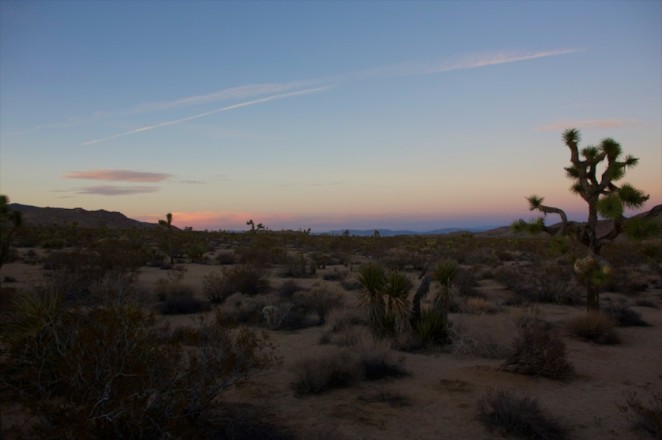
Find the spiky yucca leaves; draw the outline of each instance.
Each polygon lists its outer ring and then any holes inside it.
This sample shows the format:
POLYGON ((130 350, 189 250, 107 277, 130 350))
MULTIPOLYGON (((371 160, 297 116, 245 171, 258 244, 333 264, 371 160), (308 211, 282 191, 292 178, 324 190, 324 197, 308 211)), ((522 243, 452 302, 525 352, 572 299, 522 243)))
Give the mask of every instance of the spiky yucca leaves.
POLYGON ((369 263, 359 268, 358 280, 362 287, 362 299, 364 306, 368 309, 370 324, 373 330, 381 327, 381 322, 385 313, 385 308, 384 299, 382 295, 382 290, 386 280, 386 276, 383 268, 379 265, 375 263, 369 263))
POLYGON ((358 280, 362 287, 363 302, 369 313, 371 327, 376 334, 384 336, 392 336, 399 332, 406 331, 409 327, 409 321, 410 311, 408 295, 411 288, 411 283, 406 275, 395 272, 386 273, 381 265, 374 263, 369 263, 359 268, 358 280))
POLYGON ((442 309, 447 314, 450 310, 452 295, 452 286, 459 272, 458 263, 454 260, 446 259, 439 262, 432 275, 433 279, 441 285, 441 289, 435 300, 434 309, 442 309))
MULTIPOLYGON (((570 152, 570 166, 565 167, 566 176, 572 180, 571 191, 585 200, 588 206, 588 216, 586 222, 581 223, 569 222, 565 213, 562 209, 545 205, 542 197, 534 195, 527 198, 530 210, 540 212, 545 216, 549 214, 558 214, 562 220, 559 227, 546 227, 542 219, 535 219, 528 222, 521 220, 513 224, 513 229, 517 231, 527 230, 531 232, 543 231, 551 234, 572 235, 582 244, 587 247, 591 256, 599 256, 603 245, 617 237, 624 230, 623 225, 627 219, 623 216, 625 208, 640 208, 650 197, 626 182, 618 187, 617 183, 625 176, 626 170, 637 165, 638 159, 630 155, 623 156, 621 145, 611 138, 603 139, 598 146, 589 146, 579 149, 580 135, 578 129, 568 129, 563 134, 563 139, 570 152), (613 221, 613 229, 605 235, 597 236, 598 216, 613 221)), ((589 311, 599 310, 599 285, 585 282, 587 289, 587 307, 589 311)), ((646 228, 637 227, 637 233, 646 232, 646 228)))

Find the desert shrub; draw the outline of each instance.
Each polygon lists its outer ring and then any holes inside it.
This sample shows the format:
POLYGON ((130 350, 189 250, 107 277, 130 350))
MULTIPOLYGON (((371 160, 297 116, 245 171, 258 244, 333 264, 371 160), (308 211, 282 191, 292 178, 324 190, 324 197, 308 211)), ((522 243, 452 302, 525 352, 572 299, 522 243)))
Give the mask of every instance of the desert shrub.
POLYGON ((150 439, 191 437, 199 419, 212 409, 223 391, 253 371, 264 369, 275 361, 272 346, 266 338, 245 329, 230 331, 215 321, 188 335, 186 354, 182 344, 155 330, 153 316, 136 307, 119 303, 112 306, 78 308, 66 306, 61 294, 47 290, 35 290, 15 305, 9 322, 0 336, 5 350, 2 360, 3 379, 27 408, 39 417, 40 423, 35 429, 37 438, 132 438, 150 439))
POLYGON ((545 265, 540 269, 540 273, 532 278, 529 289, 531 296, 530 300, 537 302, 563 304, 568 304, 572 305, 581 303, 581 295, 574 284, 572 283, 573 277, 572 271, 569 267, 554 265, 545 265))
POLYGON ((344 290, 349 291, 358 290, 362 288, 361 284, 357 278, 353 276, 351 276, 349 272, 345 272, 341 279, 340 283, 344 290))
POLYGON ((601 313, 594 312, 590 312, 571 319, 567 323, 567 328, 571 334, 585 340, 607 345, 620 343, 620 339, 615 331, 616 321, 609 316, 601 313))
POLYGON ((450 340, 453 353, 460 356, 472 356, 489 359, 501 359, 508 356, 509 352, 508 348, 502 343, 496 340, 490 332, 479 328, 470 328, 466 326, 459 325, 453 327, 450 333, 450 340))
POLYGON ((441 345, 448 342, 449 331, 451 327, 451 323, 446 312, 439 308, 431 307, 422 310, 420 319, 413 328, 415 336, 418 342, 424 346, 433 345, 441 345))
POLYGON ((313 252, 310 256, 311 260, 313 261, 317 268, 322 269, 326 268, 326 266, 331 264, 332 262, 332 257, 328 254, 320 252, 313 252))
POLYGON ((648 401, 644 401, 635 393, 628 395, 625 405, 618 407, 622 412, 626 413, 634 429, 647 434, 656 439, 662 439, 662 393, 658 392, 653 392, 648 396, 648 401))
POLYGON ((479 400, 477 407, 477 418, 491 431, 497 431, 525 439, 548 440, 567 438, 567 431, 557 420, 549 416, 541 409, 537 400, 529 397, 520 397, 510 391, 489 389, 479 400))
POLYGON ((557 331, 541 320, 534 318, 524 318, 518 324, 517 334, 513 344, 512 352, 503 364, 502 368, 516 373, 534 375, 555 379, 567 379, 574 373, 574 368, 566 358, 566 348, 557 331))
POLYGON ((319 356, 309 357, 301 360, 295 364, 294 368, 295 372, 295 380, 291 385, 297 396, 311 394, 319 394, 332 389, 345 387, 349 386, 356 381, 360 373, 356 360, 347 352, 341 351, 319 356))
POLYGON ((641 277, 629 270, 614 270, 610 275, 606 282, 604 289, 613 292, 618 292, 627 295, 634 295, 645 291, 648 287, 647 282, 641 279, 641 277))
POLYGON ((229 296, 224 284, 224 274, 216 271, 208 274, 203 277, 203 292, 212 304, 220 304, 229 296))
POLYGON ((614 304, 603 307, 603 312, 617 322, 619 326, 623 327, 638 326, 649 326, 650 324, 643 320, 641 314, 623 305, 612 305, 614 304))
POLYGON ((387 378, 399 378, 408 375, 407 371, 403 366, 403 358, 396 360, 393 359, 390 351, 379 347, 371 347, 363 350, 359 355, 359 365, 363 380, 377 380, 387 378))
POLYGON ((323 279, 326 281, 341 281, 346 278, 347 274, 347 272, 341 272, 336 269, 332 270, 323 274, 323 279))
POLYGON ((284 277, 300 278, 309 277, 315 275, 317 266, 314 262, 308 260, 303 253, 299 253, 296 255, 286 255, 285 260, 285 265, 280 275, 284 277))
POLYGON ((380 261, 384 266, 390 270, 395 271, 399 271, 404 270, 407 265, 411 263, 411 257, 410 253, 403 249, 395 248, 393 249, 389 249, 386 254, 381 257, 380 261))
POLYGON ((479 284, 477 280, 473 270, 464 270, 460 270, 456 278, 454 283, 460 295, 465 296, 471 296, 473 297, 481 295, 477 288, 479 284))
POLYGON ((231 267, 220 272, 213 272, 207 275, 203 279, 203 291, 212 302, 218 303, 222 302, 231 295, 238 292, 249 295, 255 295, 261 293, 265 293, 270 287, 268 279, 263 271, 251 265, 241 265, 243 266, 231 267))
POLYGON ((277 292, 280 296, 284 298, 289 299, 297 292, 304 290, 296 281, 292 280, 285 281, 278 287, 277 292))
POLYGON ((209 310, 211 305, 198 299, 194 296, 192 291, 187 288, 184 288, 168 295, 165 300, 160 306, 160 312, 165 315, 191 314, 198 313, 209 310))
POLYGON ((367 326, 368 322, 367 317, 359 309, 353 308, 352 309, 334 310, 330 312, 328 320, 331 332, 339 332, 355 326, 367 326))
POLYGON ((319 324, 316 320, 309 318, 306 312, 294 304, 284 302, 273 305, 268 305, 262 308, 261 315, 266 326, 273 330, 297 330, 310 327, 319 324))
POLYGON ((235 254, 232 252, 228 252, 222 251, 217 254, 217 255, 215 259, 218 265, 231 265, 235 264, 237 259, 236 258, 235 254))
POLYGON ((240 293, 235 293, 227 298, 224 303, 220 308, 220 313, 225 320, 237 323, 256 324, 260 322, 261 318, 261 313, 265 306, 269 305, 264 298, 259 296, 253 297, 240 293))
POLYGON ((314 312, 317 316, 321 324, 324 324, 328 313, 333 309, 343 305, 342 297, 336 292, 325 287, 316 287, 307 292, 301 292, 295 295, 294 299, 296 304, 300 306, 304 310, 314 312))

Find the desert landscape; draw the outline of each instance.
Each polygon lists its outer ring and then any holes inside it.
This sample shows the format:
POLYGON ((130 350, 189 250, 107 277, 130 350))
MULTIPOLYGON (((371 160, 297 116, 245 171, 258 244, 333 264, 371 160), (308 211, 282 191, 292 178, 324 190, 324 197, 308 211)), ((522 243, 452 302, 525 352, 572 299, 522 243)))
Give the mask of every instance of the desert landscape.
POLYGON ((586 313, 585 290, 573 274, 573 262, 586 251, 570 239, 512 232, 507 228, 483 233, 407 236, 316 235, 306 231, 207 232, 177 229, 166 224, 115 227, 108 213, 103 227, 80 227, 76 224, 24 225, 14 236, 9 261, 2 266, 2 384, 0 408, 3 438, 154 438, 313 439, 492 438, 496 437, 593 439, 660 438, 662 414, 662 244, 658 238, 639 241, 622 238, 606 246, 603 253, 613 272, 601 289, 601 314, 586 313), (421 296, 423 280, 429 281, 429 290, 421 296), (169 358, 173 365, 149 365, 169 358), (160 383, 153 375, 168 377, 169 383, 160 383), (168 350, 151 359, 158 346, 168 350), (419 322, 413 319, 419 297, 419 322), (383 298, 381 314, 374 298, 383 298))

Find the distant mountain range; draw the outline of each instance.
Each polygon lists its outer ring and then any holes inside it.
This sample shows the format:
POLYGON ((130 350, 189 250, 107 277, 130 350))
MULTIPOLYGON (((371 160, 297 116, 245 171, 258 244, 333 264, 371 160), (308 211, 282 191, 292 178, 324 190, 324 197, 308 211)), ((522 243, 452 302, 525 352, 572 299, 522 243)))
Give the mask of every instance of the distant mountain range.
POLYGON ((396 230, 384 229, 365 229, 361 230, 353 229, 337 230, 326 232, 323 234, 334 235, 342 235, 348 233, 352 236, 373 236, 377 231, 381 237, 391 236, 414 235, 439 235, 465 233, 473 233, 486 231, 495 228, 492 226, 486 226, 488 227, 476 228, 444 228, 427 231, 396 230))
MULTIPOLYGON (((104 210, 88 211, 81 208, 44 208, 14 203, 9 205, 11 209, 21 212, 25 223, 34 226, 61 226, 75 224, 79 227, 86 228, 94 228, 105 227, 109 229, 138 229, 155 227, 156 224, 131 219, 119 212, 112 212, 104 210)), ((478 228, 445 228, 422 232, 407 230, 373 229, 347 229, 324 232, 330 235, 341 235, 348 231, 351 236, 373 236, 377 230, 382 237, 404 235, 433 235, 471 233, 487 237, 510 236, 515 234, 509 226, 493 227, 487 227, 478 228)), ((639 214, 635 217, 645 217, 662 223, 662 205, 657 205, 650 210, 639 214)), ((600 221, 599 229, 609 228, 610 221, 600 221)))

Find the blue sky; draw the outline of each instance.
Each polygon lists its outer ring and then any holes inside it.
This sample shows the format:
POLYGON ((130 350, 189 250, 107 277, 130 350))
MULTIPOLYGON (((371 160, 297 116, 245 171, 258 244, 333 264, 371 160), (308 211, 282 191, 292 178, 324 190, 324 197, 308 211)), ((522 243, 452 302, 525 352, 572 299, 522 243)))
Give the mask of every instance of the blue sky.
POLYGON ((16 202, 35 205, 120 211, 131 217, 153 221, 173 211, 175 224, 203 229, 239 229, 251 218, 274 229, 407 228, 422 230, 453 226, 502 225, 520 217, 530 217, 524 197, 534 193, 582 218, 583 203, 569 192, 563 169, 570 156, 560 137, 564 128, 579 127, 585 145, 611 136, 642 161, 625 179, 651 194, 647 209, 662 202, 662 1, 478 1, 302 2, 0 1, 0 7, 0 191, 16 202))

